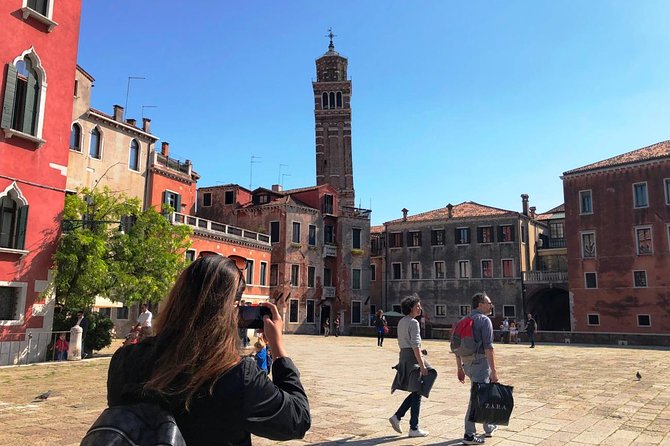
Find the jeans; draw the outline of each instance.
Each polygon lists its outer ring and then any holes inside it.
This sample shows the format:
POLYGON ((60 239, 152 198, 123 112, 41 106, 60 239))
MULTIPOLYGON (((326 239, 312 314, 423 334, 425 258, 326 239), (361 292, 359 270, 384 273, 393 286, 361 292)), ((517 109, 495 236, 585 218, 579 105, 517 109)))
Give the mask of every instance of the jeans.
POLYGON ((414 430, 418 429, 419 419, 420 406, 421 402, 421 394, 417 392, 411 392, 406 398, 395 413, 396 416, 399 420, 406 414, 407 410, 410 410, 410 428, 414 430))
POLYGON ((531 346, 534 347, 535 345, 534 336, 534 332, 528 332, 529 340, 531 342, 531 346))
POLYGON ((380 330, 378 328, 377 335, 378 333, 377 340, 377 345, 379 346, 383 346, 384 336, 383 328, 382 330, 380 330))
MULTIPOLYGON (((465 374, 470 378, 471 383, 471 396, 465 416, 464 425, 466 435, 476 435, 476 427, 474 422, 469 421, 469 417, 471 410, 474 410, 473 399, 474 394, 473 390, 475 383, 486 383, 490 382, 490 370, 488 362, 486 358, 482 357, 469 364, 463 364, 465 374)), ((488 433, 492 432, 496 425, 486 423, 483 423, 484 431, 488 433)))
POLYGON ((56 354, 56 361, 61 361, 66 360, 67 356, 67 350, 62 350, 64 351, 58 351, 56 354))

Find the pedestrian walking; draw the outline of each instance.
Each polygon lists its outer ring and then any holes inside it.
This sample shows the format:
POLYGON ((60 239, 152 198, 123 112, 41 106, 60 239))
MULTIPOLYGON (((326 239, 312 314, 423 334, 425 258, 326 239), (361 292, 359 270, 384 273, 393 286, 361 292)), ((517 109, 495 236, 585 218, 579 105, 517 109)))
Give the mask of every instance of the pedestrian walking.
POLYGON ((384 318, 383 310, 379 309, 376 313, 374 324, 377 334, 377 345, 381 348, 383 345, 384 337, 388 330, 388 324, 385 317, 384 318))
POLYGON ((339 335, 340 323, 340 317, 338 313, 334 321, 334 332, 336 337, 340 336, 339 335))
POLYGON ((330 327, 330 323, 329 318, 326 318, 325 322, 324 320, 323 328, 324 336, 327 337, 329 336, 330 327))
POLYGON ((526 324, 526 333, 528 334, 529 340, 531 343, 530 349, 535 347, 535 339, 534 337, 537 330, 537 324, 535 320, 530 312, 527 316, 528 318, 526 324))

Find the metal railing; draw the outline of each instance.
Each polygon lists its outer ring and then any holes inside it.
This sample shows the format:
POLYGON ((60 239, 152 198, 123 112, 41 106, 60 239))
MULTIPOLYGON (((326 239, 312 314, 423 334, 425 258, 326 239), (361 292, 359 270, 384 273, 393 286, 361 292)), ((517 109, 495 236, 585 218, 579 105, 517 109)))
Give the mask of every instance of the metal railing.
POLYGON ((567 282, 568 278, 568 272, 552 271, 531 271, 529 272, 523 272, 523 278, 524 282, 567 282))
POLYGON ((174 224, 182 224, 190 226, 196 229, 205 230, 214 234, 218 234, 251 240, 270 246, 270 236, 241 228, 180 213, 174 212, 169 216, 170 222, 174 224))
POLYGON ((326 298, 334 298, 336 293, 336 287, 328 286, 324 286, 323 289, 323 297, 326 298))
POLYGON ((337 257, 337 251, 338 249, 336 245, 325 244, 323 248, 323 257, 337 257))
POLYGON ((191 174, 191 163, 187 161, 184 163, 180 161, 173 158, 168 157, 156 152, 156 163, 164 166, 168 168, 187 174, 191 174))
POLYGON ((4 334, 0 343, 0 366, 29 364, 56 360, 55 342, 60 334, 69 334, 69 331, 27 331, 29 332, 4 334))

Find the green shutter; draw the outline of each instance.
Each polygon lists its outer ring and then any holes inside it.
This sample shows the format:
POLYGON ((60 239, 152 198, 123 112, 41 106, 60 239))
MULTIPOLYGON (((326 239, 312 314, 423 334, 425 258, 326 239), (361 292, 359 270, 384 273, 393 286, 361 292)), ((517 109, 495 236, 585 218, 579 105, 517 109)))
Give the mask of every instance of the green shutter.
POLYGON ((18 209, 18 213, 17 236, 16 249, 24 249, 26 231, 27 227, 28 205, 24 205, 18 209))
POLYGON ((37 79, 31 74, 29 74, 27 81, 26 99, 23 114, 23 128, 21 131, 28 134, 35 135, 36 131, 37 100, 38 96, 37 87, 38 89, 37 79))
POLYGON ((167 198, 167 191, 163 191, 162 194, 162 203, 164 204, 168 203, 167 198))
POLYGON ((174 194, 176 195, 175 200, 175 212, 181 212, 181 196, 178 194, 174 194))
POLYGON ((14 106, 15 93, 16 89, 17 72, 15 67, 11 64, 7 64, 7 73, 3 103, 1 127, 4 128, 11 128, 12 124, 12 114, 14 106))

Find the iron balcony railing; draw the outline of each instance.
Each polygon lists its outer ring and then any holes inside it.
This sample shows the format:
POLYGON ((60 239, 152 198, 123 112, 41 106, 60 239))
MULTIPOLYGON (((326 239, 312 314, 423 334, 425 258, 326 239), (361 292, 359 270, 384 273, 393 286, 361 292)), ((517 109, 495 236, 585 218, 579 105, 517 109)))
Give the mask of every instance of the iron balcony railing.
POLYGON ((176 224, 181 224, 190 226, 196 229, 203 230, 216 234, 231 236, 242 239, 251 240, 270 246, 270 236, 256 232, 233 226, 180 213, 175 212, 169 215, 171 223, 176 224))
POLYGON ((523 272, 523 278, 524 282, 546 282, 550 282, 554 283, 559 282, 567 282, 568 278, 568 273, 559 271, 532 271, 528 272, 523 272))

